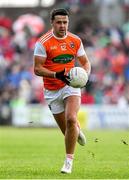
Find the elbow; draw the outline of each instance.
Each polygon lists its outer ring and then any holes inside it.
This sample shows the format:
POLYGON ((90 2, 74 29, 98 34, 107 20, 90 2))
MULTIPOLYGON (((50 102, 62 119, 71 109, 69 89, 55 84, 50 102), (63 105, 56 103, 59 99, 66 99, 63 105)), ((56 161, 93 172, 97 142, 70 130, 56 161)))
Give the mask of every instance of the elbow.
POLYGON ((40 74, 39 69, 35 67, 34 70, 34 74, 39 76, 40 74))

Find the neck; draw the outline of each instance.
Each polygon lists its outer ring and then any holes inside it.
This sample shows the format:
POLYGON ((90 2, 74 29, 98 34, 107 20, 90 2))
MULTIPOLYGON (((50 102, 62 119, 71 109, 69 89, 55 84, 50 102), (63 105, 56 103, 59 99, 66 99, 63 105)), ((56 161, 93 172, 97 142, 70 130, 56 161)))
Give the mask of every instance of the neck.
POLYGON ((63 39, 67 37, 67 33, 63 34, 65 35, 61 35, 59 34, 54 32, 54 30, 52 30, 54 37, 58 39, 63 39))

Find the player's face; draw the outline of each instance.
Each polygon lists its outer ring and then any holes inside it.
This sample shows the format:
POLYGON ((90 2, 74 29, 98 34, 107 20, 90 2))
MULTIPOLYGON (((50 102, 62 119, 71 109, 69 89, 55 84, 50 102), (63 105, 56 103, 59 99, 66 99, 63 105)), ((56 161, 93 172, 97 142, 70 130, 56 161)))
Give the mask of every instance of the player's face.
POLYGON ((68 29, 68 27, 69 21, 68 16, 57 15, 57 17, 56 15, 53 21, 52 20, 52 25, 54 34, 58 37, 60 37, 60 38, 65 36, 68 29))

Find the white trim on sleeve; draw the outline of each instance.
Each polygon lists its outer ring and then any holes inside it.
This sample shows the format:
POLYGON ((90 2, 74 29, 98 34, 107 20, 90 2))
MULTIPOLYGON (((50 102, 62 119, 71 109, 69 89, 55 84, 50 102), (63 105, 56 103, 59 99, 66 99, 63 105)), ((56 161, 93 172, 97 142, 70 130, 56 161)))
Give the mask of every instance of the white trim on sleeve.
POLYGON ((85 55, 86 53, 83 46, 82 42, 81 41, 80 47, 77 52, 77 57, 79 57, 85 55))
POLYGON ((40 42, 36 42, 34 51, 34 55, 37 56, 47 57, 46 51, 44 47, 40 42))

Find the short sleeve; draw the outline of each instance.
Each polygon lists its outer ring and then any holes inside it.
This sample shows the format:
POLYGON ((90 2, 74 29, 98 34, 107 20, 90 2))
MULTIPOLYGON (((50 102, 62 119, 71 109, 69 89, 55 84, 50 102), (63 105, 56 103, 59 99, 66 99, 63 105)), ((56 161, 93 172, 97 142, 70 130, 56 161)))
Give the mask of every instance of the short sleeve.
POLYGON ((47 57, 46 51, 43 45, 39 42, 38 42, 35 44, 34 55, 37 56, 47 57))
POLYGON ((77 52, 77 57, 79 57, 85 55, 86 53, 83 46, 82 41, 80 45, 80 46, 77 52))

